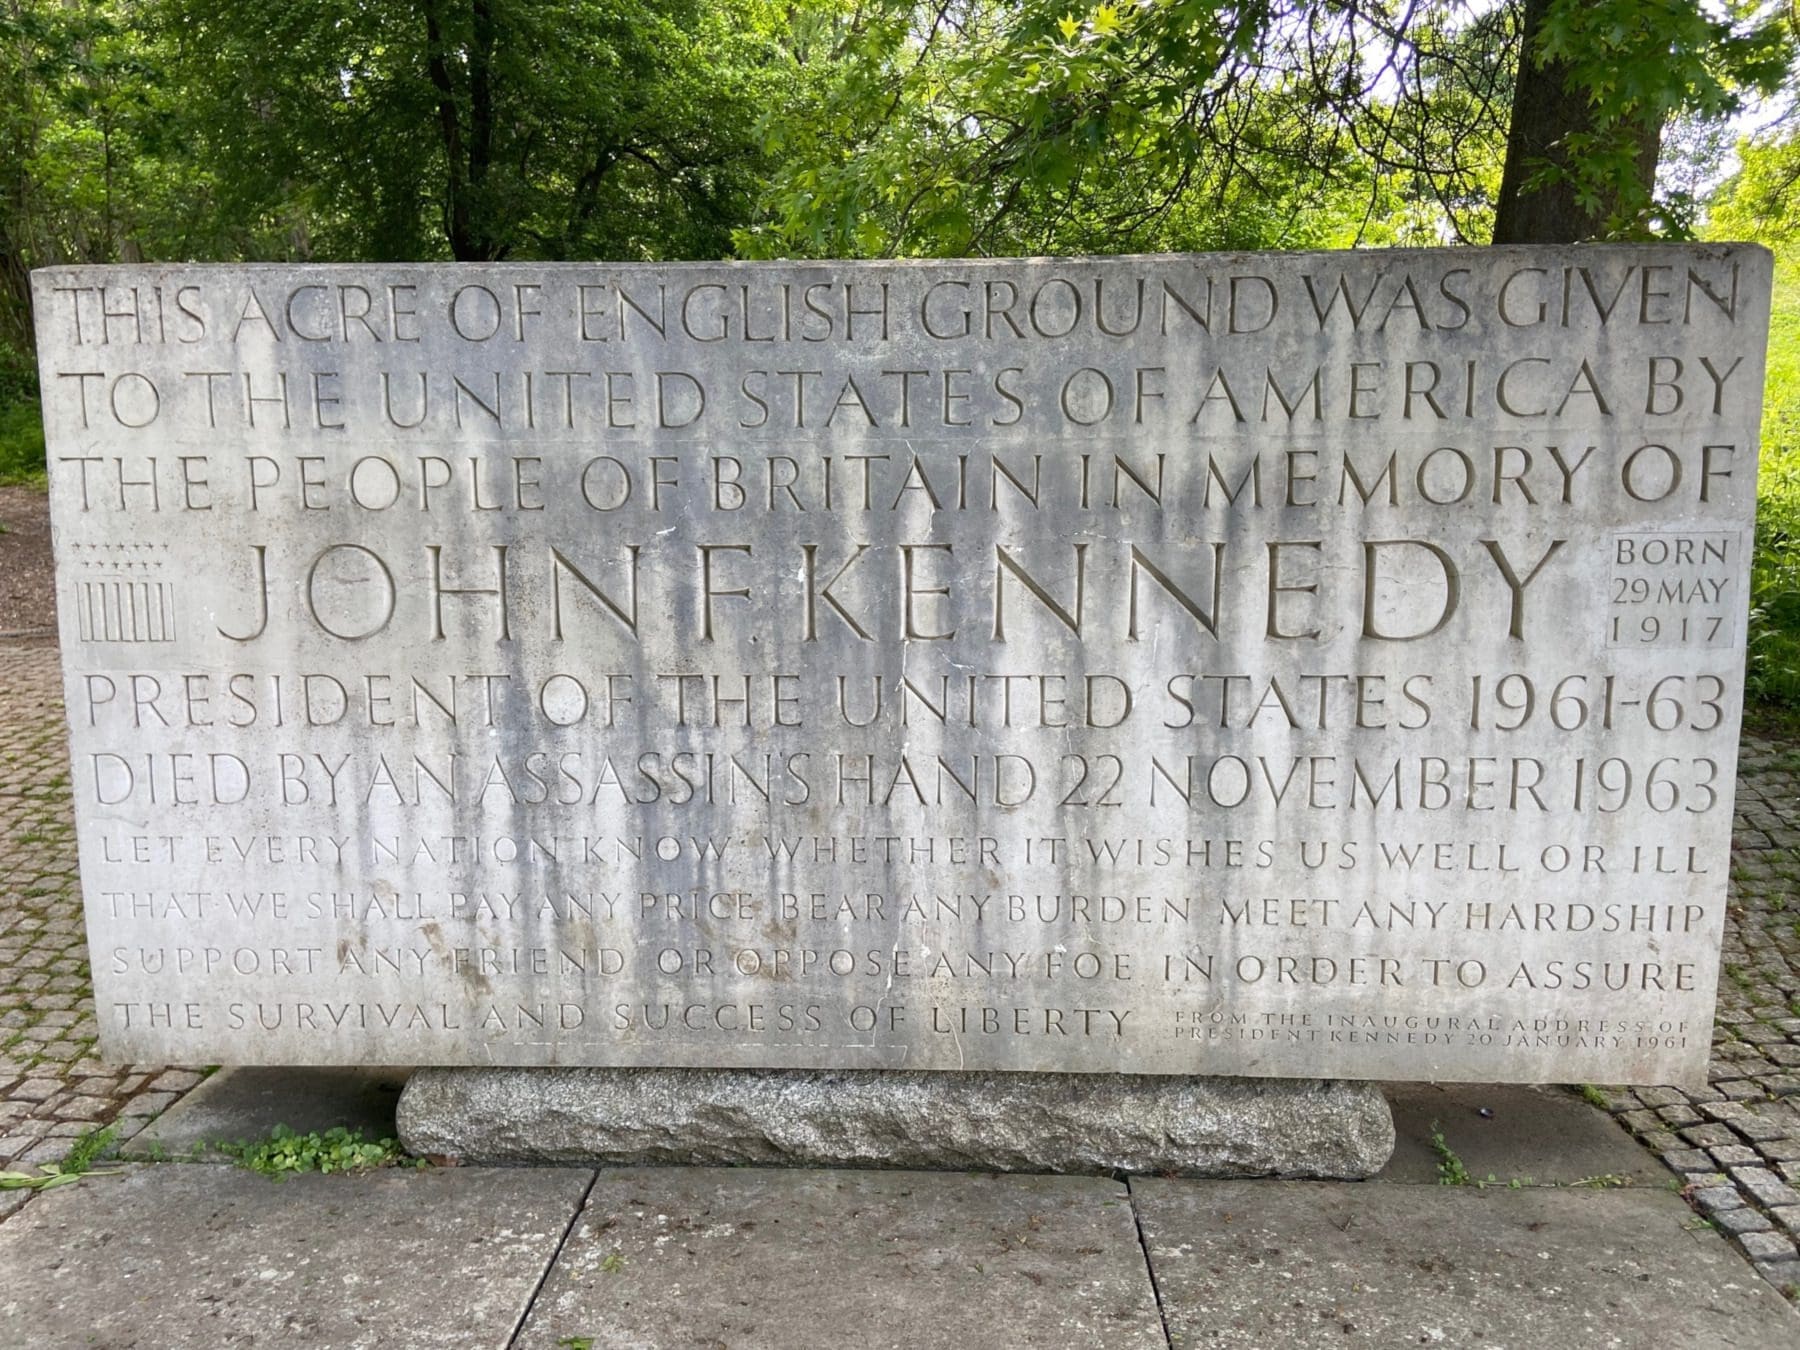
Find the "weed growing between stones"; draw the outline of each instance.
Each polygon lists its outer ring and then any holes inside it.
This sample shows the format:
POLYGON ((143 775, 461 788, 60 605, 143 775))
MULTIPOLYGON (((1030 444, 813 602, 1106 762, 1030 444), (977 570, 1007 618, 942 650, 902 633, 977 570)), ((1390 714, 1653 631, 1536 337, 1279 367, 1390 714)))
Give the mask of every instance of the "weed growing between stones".
POLYGON ((91 1170, 93 1164, 108 1153, 116 1142, 117 1132, 116 1128, 109 1126, 88 1131, 78 1138, 60 1164, 63 1171, 84 1174, 91 1170))
POLYGON ((1437 1170, 1440 1186, 1467 1186, 1479 1189, 1502 1185, 1511 1190, 1519 1190, 1534 1184, 1531 1177, 1514 1177, 1502 1183, 1493 1173, 1482 1179, 1470 1173, 1461 1159, 1449 1145, 1438 1122, 1434 1121, 1431 1126, 1430 1147, 1438 1159, 1437 1170))
POLYGON ((302 1134, 282 1125, 276 1125, 267 1139, 255 1141, 217 1142, 215 1147, 243 1167, 279 1181, 290 1175, 310 1172, 340 1173, 394 1166, 427 1167, 427 1160, 410 1157, 395 1138, 365 1139, 361 1130, 333 1127, 325 1131, 302 1134))
POLYGON ((0 1190, 24 1189, 42 1191, 74 1183, 91 1174, 96 1176, 117 1175, 116 1171, 93 1173, 93 1165, 115 1144, 116 1130, 111 1126, 88 1131, 78 1138, 60 1163, 40 1165, 37 1173, 0 1171, 0 1190))
POLYGON ((1449 1145, 1438 1122, 1434 1121, 1431 1127, 1430 1146, 1438 1161, 1437 1170, 1440 1185, 1465 1186, 1478 1184, 1460 1158, 1449 1145))

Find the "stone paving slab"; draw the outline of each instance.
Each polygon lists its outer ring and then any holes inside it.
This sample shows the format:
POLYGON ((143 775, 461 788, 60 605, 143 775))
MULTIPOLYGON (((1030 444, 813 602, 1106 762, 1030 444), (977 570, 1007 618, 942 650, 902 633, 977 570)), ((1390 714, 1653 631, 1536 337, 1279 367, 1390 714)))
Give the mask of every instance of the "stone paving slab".
POLYGON ((1669 1172, 1613 1120, 1567 1089, 1513 1085, 1427 1084, 1383 1084, 1395 1118, 1396 1146, 1392 1159, 1375 1180, 1386 1182, 1438 1184, 1443 1156, 1434 1144, 1434 1133, 1475 1180, 1540 1185, 1636 1185, 1667 1188, 1669 1172))
POLYGON ((600 1350, 665 1350, 726 1346, 733 1350, 882 1350, 1013 1350, 1017 1348, 1135 1350, 1166 1345, 1125 1186, 1094 1178, 746 1169, 618 1170, 601 1171, 582 1216, 523 1328, 517 1350, 553 1350, 573 1344, 600 1350))
POLYGON ((410 1070, 403 1068, 336 1068, 258 1067, 220 1070, 149 1124, 122 1151, 124 1157, 141 1159, 220 1159, 213 1144, 266 1138, 277 1124, 304 1134, 339 1127, 362 1131, 367 1139, 396 1136, 395 1107, 410 1070))
POLYGON ((1442 1344, 1496 1350, 1641 1350, 1793 1350, 1800 1342, 1800 1315, 1668 1189, 1468 1188, 1287 1182, 1194 1182, 1148 1179, 1130 1185, 1173 1347, 1341 1348, 1442 1344))
POLYGON ((0 1345, 38 1350, 200 1350, 279 1346, 319 1350, 499 1350, 506 1346, 581 1202, 592 1173, 574 1170, 412 1169, 351 1176, 299 1176, 280 1183, 228 1166, 143 1166, 43 1193, 0 1227, 0 1345))

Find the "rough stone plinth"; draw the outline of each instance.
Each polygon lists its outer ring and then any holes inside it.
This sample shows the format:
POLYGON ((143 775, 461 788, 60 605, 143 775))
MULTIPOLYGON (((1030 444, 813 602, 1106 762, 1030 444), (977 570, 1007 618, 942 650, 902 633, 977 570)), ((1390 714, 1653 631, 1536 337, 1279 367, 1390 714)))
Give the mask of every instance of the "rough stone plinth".
POLYGON ((583 1069, 422 1069, 408 1082, 399 1107, 400 1136, 412 1152, 487 1162, 587 1162, 611 1164, 780 1165, 1085 1173, 1162 1173, 1222 1177, 1281 1176, 1358 1179, 1379 1171, 1394 1149, 1394 1125, 1386 1100, 1372 1083, 1162 1076, 583 1069))

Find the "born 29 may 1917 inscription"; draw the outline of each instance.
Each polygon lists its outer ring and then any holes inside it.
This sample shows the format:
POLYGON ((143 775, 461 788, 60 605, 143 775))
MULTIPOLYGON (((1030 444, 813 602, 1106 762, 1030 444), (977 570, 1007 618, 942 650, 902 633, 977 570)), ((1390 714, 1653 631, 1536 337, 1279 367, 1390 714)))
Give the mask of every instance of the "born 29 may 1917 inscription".
POLYGON ((117 1060, 965 1068, 1451 1079, 1671 1081, 1700 1073, 1709 1040, 1726 882, 1770 268, 1762 250, 1717 246, 851 264, 410 266, 51 269, 34 276, 83 881, 103 1046, 117 1060))

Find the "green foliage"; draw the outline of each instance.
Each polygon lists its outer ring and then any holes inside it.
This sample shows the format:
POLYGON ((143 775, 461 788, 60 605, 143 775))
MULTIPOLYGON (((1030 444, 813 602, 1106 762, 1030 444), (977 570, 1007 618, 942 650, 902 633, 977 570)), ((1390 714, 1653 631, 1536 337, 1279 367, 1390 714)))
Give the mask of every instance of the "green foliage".
MULTIPOLYGON (((1440 0, 1302 4, 1289 0, 857 0, 421 0, 408 6, 309 0, 254 6, 231 0, 7 0, 0 13, 0 349, 0 409, 30 395, 30 366, 13 389, 6 354, 29 346, 27 271, 42 264, 177 259, 677 258, 1233 249, 1484 240, 1490 230, 1523 40, 1519 7, 1440 0)), ((1554 64, 1594 107, 1593 125, 1564 139, 1565 160, 1538 173, 1572 177, 1583 201, 1623 202, 1615 233, 1685 229, 1691 203, 1652 200, 1630 149, 1647 123, 1716 124, 1780 75, 1790 50, 1779 14, 1744 0, 1545 0, 1537 62, 1554 64)), ((1774 149, 1745 166, 1746 202, 1787 172, 1774 149)))
POLYGON ((1738 169, 1719 189, 1709 204, 1708 235, 1720 239, 1752 239, 1777 247, 1800 241, 1800 134, 1789 125, 1781 125, 1762 135, 1742 140, 1737 147, 1738 169))
MULTIPOLYGON (((92 0, 76 6, 53 0, 12 0, 0 9, 0 85, 9 91, 0 104, 0 300, 0 352, 29 346, 27 271, 33 267, 66 262, 114 262, 183 254, 194 222, 204 219, 205 193, 196 193, 177 128, 178 91, 170 83, 163 54, 142 21, 146 5, 128 0, 92 0)), ((0 358, 0 404, 13 394, 4 368, 11 363, 0 358)))
POLYGON ((1800 250, 1778 253, 1765 388, 1755 547, 1752 564, 1746 688, 1748 697, 1784 707, 1800 707, 1800 250))
POLYGON ((4 289, 0 287, 0 485, 43 485, 45 481, 45 445, 37 394, 35 362, 27 346, 8 341, 4 335, 4 321, 7 308, 4 289))
MULTIPOLYGON (((745 254, 923 255, 1429 243, 1488 239, 1509 140, 1516 74, 1525 40, 1518 6, 1456 2, 1288 5, 1276 0, 1154 0, 1069 6, 1066 0, 971 0, 957 5, 870 0, 847 11, 826 5, 812 15, 799 102, 764 120, 765 143, 777 166, 762 225, 737 234, 745 254)), ((1554 69, 1590 118, 1557 138, 1558 164, 1525 160, 1527 189, 1565 177, 1584 206, 1615 208, 1606 229, 1616 235, 1685 232, 1695 207, 1681 190, 1656 199, 1641 158, 1645 127, 1717 124, 1780 81, 1791 51, 1781 15, 1740 1, 1700 8, 1682 0, 1545 0, 1533 63, 1554 69)))
POLYGON ((1232 5, 1228 0, 1153 0, 1070 13, 1063 0, 987 1, 919 10, 907 0, 886 0, 842 14, 825 7, 809 17, 816 35, 801 50, 828 49, 830 60, 807 60, 798 105, 762 120, 766 147, 779 168, 764 200, 769 220, 736 236, 739 250, 750 255, 930 255, 1343 245, 1354 240, 1368 209, 1370 180, 1351 155, 1338 173, 1317 171, 1330 154, 1328 122, 1305 98, 1245 76, 1288 40, 1273 30, 1269 4, 1232 5))
POLYGON ((1438 1122, 1433 1121, 1429 1141, 1432 1150, 1437 1159, 1437 1171, 1440 1185, 1451 1186, 1469 1186, 1477 1184, 1476 1180, 1468 1171, 1465 1165, 1448 1143, 1438 1122))
POLYGON ((764 164, 751 130, 757 113, 781 102, 785 59, 777 40, 783 12, 769 0, 430 0, 414 5, 367 5, 355 0, 301 0, 254 8, 232 0, 164 0, 156 9, 191 104, 184 114, 203 162, 214 167, 216 206, 268 255, 319 258, 713 257, 729 250, 731 228, 746 221, 764 164))
POLYGON ((107 1154, 114 1146, 117 1136, 116 1128, 109 1126, 87 1131, 77 1139, 61 1163, 62 1170, 80 1175, 90 1171, 94 1163, 107 1154))
POLYGON ((5 0, 0 14, 0 268, 0 409, 27 399, 36 389, 30 363, 11 360, 31 346, 29 270, 46 265, 143 261, 717 257, 730 252, 733 230, 749 223, 768 166, 754 123, 787 104, 796 78, 787 11, 773 0, 429 0, 403 6, 315 0, 251 6, 232 0, 5 0))
POLYGON ((1584 91, 1592 112, 1592 126, 1566 136, 1559 147, 1567 158, 1562 165, 1539 163, 1532 185, 1567 177, 1584 211, 1611 211, 1607 232, 1616 238, 1687 234, 1695 208, 1689 200, 1656 201, 1653 183, 1644 179, 1639 161, 1643 127, 1659 132, 1680 115, 1719 122, 1741 111, 1750 96, 1775 92, 1788 72, 1792 41, 1785 13, 1735 0, 1716 6, 1698 6, 1687 0, 1551 0, 1544 19, 1534 60, 1563 68, 1570 87, 1584 91))
POLYGON ((219 1142, 216 1147, 243 1167, 280 1181, 291 1175, 310 1172, 327 1173, 357 1171, 390 1166, 425 1166, 424 1160, 410 1158, 395 1139, 388 1137, 366 1141, 361 1130, 333 1127, 322 1132, 299 1133, 283 1125, 276 1125, 267 1139, 256 1141, 219 1142))
POLYGON ((1493 1173, 1481 1178, 1471 1173, 1459 1156, 1449 1144, 1438 1122, 1433 1121, 1430 1128, 1429 1145, 1437 1160, 1437 1174, 1440 1185, 1483 1189, 1503 1185, 1510 1190, 1520 1190, 1533 1184, 1531 1177, 1513 1177, 1502 1183, 1493 1173))
POLYGON ((116 1139, 116 1131, 112 1126, 89 1130, 78 1138, 60 1163, 41 1165, 36 1173, 0 1170, 0 1191, 24 1189, 42 1191, 72 1184, 89 1175, 101 1176, 116 1175, 116 1171, 94 1172, 94 1164, 111 1149, 116 1139))
POLYGON ((10 343, 0 337, 0 409, 18 403, 35 401, 37 394, 37 375, 35 358, 28 346, 10 343))
POLYGON ((83 1173, 66 1171, 58 1164, 43 1164, 37 1173, 13 1171, 0 1171, 0 1191, 26 1189, 42 1191, 73 1183, 82 1179, 83 1173))
POLYGON ((35 401, 0 404, 0 485, 44 486, 46 472, 44 439, 39 405, 35 401))

